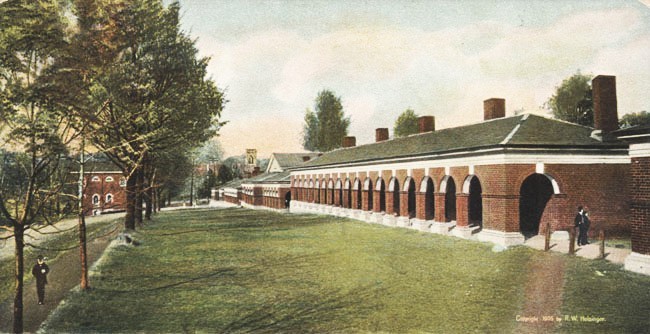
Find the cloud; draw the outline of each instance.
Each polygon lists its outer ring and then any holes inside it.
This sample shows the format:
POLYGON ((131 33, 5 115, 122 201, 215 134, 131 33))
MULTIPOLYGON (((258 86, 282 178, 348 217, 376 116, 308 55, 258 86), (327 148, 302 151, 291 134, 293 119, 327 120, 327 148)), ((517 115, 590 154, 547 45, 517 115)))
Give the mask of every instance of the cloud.
POLYGON ((237 40, 224 42, 204 37, 199 38, 201 51, 214 55, 209 69, 220 87, 227 87, 229 101, 223 117, 232 121, 222 130, 222 140, 228 153, 239 154, 243 147, 259 146, 260 155, 278 151, 299 150, 303 115, 306 108, 313 108, 314 98, 321 89, 331 89, 341 98, 347 115, 351 116, 351 135, 355 135, 359 144, 372 141, 375 127, 391 127, 398 115, 409 107, 421 115, 435 115, 437 129, 480 121, 482 117, 482 100, 493 97, 505 97, 508 113, 520 108, 536 110, 545 102, 559 83, 579 69, 596 74, 619 75, 619 105, 624 112, 649 109, 644 93, 650 90, 650 69, 645 59, 650 52, 649 23, 633 8, 618 9, 583 12, 564 16, 549 25, 526 27, 500 22, 484 21, 438 30, 392 25, 346 23, 321 34, 302 35, 300 31, 283 28, 252 32, 237 40))

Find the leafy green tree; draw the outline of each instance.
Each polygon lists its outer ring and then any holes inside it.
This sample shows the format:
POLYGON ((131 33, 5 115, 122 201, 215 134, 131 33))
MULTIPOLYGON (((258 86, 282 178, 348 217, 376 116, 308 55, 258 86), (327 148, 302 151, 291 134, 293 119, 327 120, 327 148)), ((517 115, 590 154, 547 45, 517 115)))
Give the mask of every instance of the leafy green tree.
POLYGON ((25 231, 38 223, 51 221, 47 214, 55 211, 46 209, 53 199, 60 195, 66 181, 56 177, 67 173, 59 173, 62 159, 67 153, 66 143, 73 137, 68 116, 65 112, 54 108, 48 104, 48 96, 42 92, 42 77, 60 53, 65 44, 66 21, 57 0, 28 1, 12 0, 0 3, 0 121, 3 137, 0 141, 4 152, 0 180, 0 213, 3 217, 4 228, 12 233, 15 245, 15 286, 13 324, 13 331, 19 333, 23 331, 23 294, 25 231))
POLYGON ((579 72, 564 80, 561 85, 557 87, 553 96, 551 96, 547 102, 547 106, 551 111, 555 118, 574 123, 592 127, 594 122, 593 119, 593 106, 591 84, 592 76, 582 74, 579 72))
POLYGON ((324 90, 317 95, 315 102, 315 113, 307 109, 305 117, 305 124, 303 128, 303 147, 308 150, 313 151, 329 151, 336 148, 341 147, 343 137, 347 135, 350 122, 349 117, 345 117, 340 97, 336 97, 332 91, 324 90))
POLYGON ((409 135, 418 133, 419 130, 418 125, 418 116, 412 109, 408 109, 402 113, 397 119, 394 126, 394 133, 396 137, 404 137, 409 135))
POLYGON ((631 113, 624 115, 620 120, 618 125, 622 128, 627 128, 635 126, 650 126, 650 114, 646 111, 642 111, 637 113, 631 113))
POLYGON ((218 172, 217 179, 219 184, 224 184, 234 179, 234 174, 230 166, 226 164, 223 164, 219 167, 218 172))
POLYGON ((212 188, 216 187, 218 183, 218 179, 216 175, 212 170, 208 170, 206 174, 205 178, 198 190, 197 193, 198 198, 210 198, 212 188))
POLYGON ((141 207, 143 190, 151 188, 152 164, 156 164, 156 155, 167 150, 191 148, 215 135, 221 125, 218 121, 224 102, 223 95, 212 81, 206 78, 208 58, 199 58, 193 40, 180 30, 179 17, 180 7, 176 1, 165 8, 161 0, 134 0, 119 6, 104 6, 100 12, 107 13, 102 18, 89 17, 102 27, 99 41, 89 34, 90 41, 77 45, 88 49, 91 54, 79 58, 89 58, 98 53, 106 58, 95 71, 90 71, 83 76, 76 71, 71 71, 71 79, 75 79, 81 95, 88 96, 92 104, 90 108, 74 109, 84 121, 89 130, 93 144, 105 152, 127 177, 127 212, 124 225, 128 229, 134 229, 137 222, 142 222, 142 212, 135 207, 141 207))

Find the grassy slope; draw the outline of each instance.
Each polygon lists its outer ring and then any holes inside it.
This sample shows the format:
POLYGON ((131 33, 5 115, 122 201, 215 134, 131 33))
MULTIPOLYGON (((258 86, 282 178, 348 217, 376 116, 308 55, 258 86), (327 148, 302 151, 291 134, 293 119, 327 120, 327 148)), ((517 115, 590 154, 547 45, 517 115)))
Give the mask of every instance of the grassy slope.
MULTIPOLYGON (((413 231, 366 224, 333 217, 288 215, 233 209, 216 211, 185 211, 161 215, 137 235, 142 244, 139 248, 123 246, 113 249, 107 261, 99 268, 100 276, 93 279, 95 289, 87 294, 75 293, 51 321, 48 331, 157 332, 205 331, 210 332, 330 332, 334 331, 441 332, 510 332, 516 327, 515 316, 521 312, 530 256, 552 256, 523 247, 493 254, 488 245, 413 231)), ((602 302, 581 304, 588 293, 574 287, 570 278, 567 283, 571 314, 578 311, 576 304, 585 306, 587 314, 610 312, 617 307, 606 302, 612 296, 636 295, 650 279, 610 269, 636 282, 631 289, 617 281, 606 281, 605 285, 614 285, 605 294, 596 296, 602 302)), ((568 271, 591 273, 590 262, 568 259, 568 271)), ((632 311, 618 311, 623 320, 632 319, 648 326, 648 321, 632 311)), ((640 307, 650 307, 650 299, 643 300, 637 296, 640 307)), ((590 287, 600 289, 601 280, 595 280, 590 287)), ((576 328, 562 327, 568 331, 576 328)))

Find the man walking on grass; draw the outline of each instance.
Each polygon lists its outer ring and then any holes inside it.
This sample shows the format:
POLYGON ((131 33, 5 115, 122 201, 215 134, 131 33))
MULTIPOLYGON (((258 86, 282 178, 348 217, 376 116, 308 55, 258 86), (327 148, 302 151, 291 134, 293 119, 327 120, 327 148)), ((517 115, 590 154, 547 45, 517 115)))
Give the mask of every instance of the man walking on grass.
POLYGON ((45 258, 40 254, 37 258, 37 262, 32 269, 32 273, 36 280, 37 291, 38 299, 38 305, 44 305, 45 290, 45 286, 47 283, 47 275, 49 272, 49 268, 45 262, 45 258))

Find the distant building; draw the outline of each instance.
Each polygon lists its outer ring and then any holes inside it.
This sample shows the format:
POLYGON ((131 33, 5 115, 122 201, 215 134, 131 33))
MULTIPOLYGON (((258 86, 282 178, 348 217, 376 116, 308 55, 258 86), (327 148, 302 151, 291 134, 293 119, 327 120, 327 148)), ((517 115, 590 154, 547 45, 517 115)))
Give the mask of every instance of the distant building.
POLYGON ((84 214, 88 216, 124 211, 126 208, 126 179, 123 174, 112 162, 97 160, 92 158, 84 164, 84 189, 83 202, 84 214))

